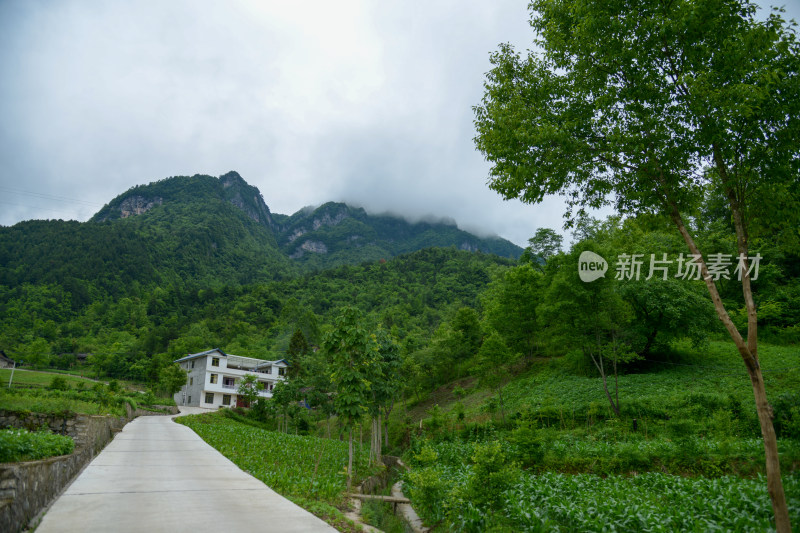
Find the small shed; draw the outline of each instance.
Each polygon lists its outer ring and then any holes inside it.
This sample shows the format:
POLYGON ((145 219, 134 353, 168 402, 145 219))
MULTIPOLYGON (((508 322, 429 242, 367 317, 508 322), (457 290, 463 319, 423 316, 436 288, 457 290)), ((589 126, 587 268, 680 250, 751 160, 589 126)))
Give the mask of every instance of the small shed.
POLYGON ((0 352, 0 368, 12 368, 15 366, 15 362, 13 360, 6 356, 6 355, 1 349, 0 352))

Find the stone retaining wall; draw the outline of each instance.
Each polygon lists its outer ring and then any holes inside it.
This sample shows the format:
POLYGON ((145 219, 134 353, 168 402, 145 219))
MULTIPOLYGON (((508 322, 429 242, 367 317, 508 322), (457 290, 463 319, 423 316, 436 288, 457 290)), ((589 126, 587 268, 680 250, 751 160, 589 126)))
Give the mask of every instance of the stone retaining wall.
POLYGON ((132 410, 128 408, 128 417, 77 415, 61 416, 0 411, 0 427, 12 427, 36 430, 44 426, 57 433, 71 436, 77 442, 73 454, 36 461, 0 464, 0 531, 12 533, 20 531, 65 488, 72 480, 133 416, 132 410))

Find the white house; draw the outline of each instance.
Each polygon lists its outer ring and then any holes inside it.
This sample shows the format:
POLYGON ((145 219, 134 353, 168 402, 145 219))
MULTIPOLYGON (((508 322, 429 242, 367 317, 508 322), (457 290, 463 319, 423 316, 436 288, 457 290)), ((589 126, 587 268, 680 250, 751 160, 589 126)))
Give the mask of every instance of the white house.
POLYGON ((244 406, 242 399, 238 398, 238 388, 242 379, 247 375, 254 375, 263 386, 260 396, 269 398, 276 383, 284 379, 288 363, 284 360, 272 361, 226 354, 221 349, 214 349, 200 353, 190 354, 176 361, 187 373, 187 381, 180 391, 173 396, 177 405, 211 408, 238 406, 244 406))

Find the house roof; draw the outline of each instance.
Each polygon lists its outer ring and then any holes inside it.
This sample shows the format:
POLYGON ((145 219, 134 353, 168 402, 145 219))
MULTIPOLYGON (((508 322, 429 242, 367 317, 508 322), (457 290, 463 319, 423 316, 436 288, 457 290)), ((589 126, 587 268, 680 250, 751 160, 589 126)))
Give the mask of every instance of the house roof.
POLYGON ((275 360, 264 360, 256 358, 226 354, 219 347, 202 352, 188 355, 173 362, 178 363, 207 356, 214 353, 217 353, 223 357, 231 359, 236 359, 240 361, 251 361, 256 363, 256 366, 260 366, 268 364, 273 365, 282 363, 287 366, 290 364, 285 359, 275 360))
POLYGON ((0 360, 8 362, 14 363, 14 360, 6 356, 5 351, 4 353, 1 349, 0 352, 0 360))
POLYGON ((197 358, 204 357, 214 352, 218 352, 221 356, 228 357, 221 349, 216 348, 202 352, 193 354, 189 354, 186 356, 176 360, 174 362, 178 363, 181 362, 186 361, 197 358))

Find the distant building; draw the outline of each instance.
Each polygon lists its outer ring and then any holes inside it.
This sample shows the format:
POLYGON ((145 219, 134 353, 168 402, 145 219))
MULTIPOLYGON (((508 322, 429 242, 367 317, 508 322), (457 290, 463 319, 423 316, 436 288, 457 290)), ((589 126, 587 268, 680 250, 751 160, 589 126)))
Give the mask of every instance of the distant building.
POLYGON ((258 394, 262 397, 269 398, 276 383, 284 379, 288 363, 284 360, 272 361, 226 354, 220 348, 189 355, 175 361, 187 372, 187 382, 178 393, 173 396, 177 405, 211 408, 245 406, 242 399, 238 398, 238 389, 241 381, 247 375, 254 375, 263 386, 263 390, 258 394))
POLYGON ((12 368, 15 366, 15 362, 11 359, 7 357, 5 353, 1 350, 0 351, 0 368, 12 368))

